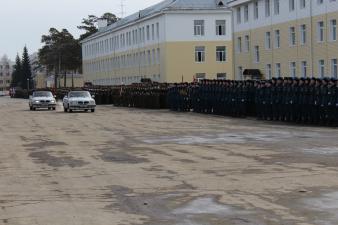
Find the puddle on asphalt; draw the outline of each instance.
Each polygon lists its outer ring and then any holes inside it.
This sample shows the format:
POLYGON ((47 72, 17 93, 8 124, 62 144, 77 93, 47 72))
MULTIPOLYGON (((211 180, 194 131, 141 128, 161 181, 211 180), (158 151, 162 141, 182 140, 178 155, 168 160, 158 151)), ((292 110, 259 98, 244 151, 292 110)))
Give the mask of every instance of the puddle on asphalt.
POLYGON ((212 198, 200 198, 194 200, 184 207, 174 210, 173 213, 178 215, 187 214, 209 214, 222 215, 226 215, 233 214, 235 210, 230 207, 216 203, 212 198))
POLYGON ((174 136, 166 136, 150 138, 142 141, 149 144, 156 144, 173 143, 185 145, 194 144, 223 144, 221 143, 238 144, 245 143, 249 141, 257 142, 277 142, 281 140, 281 139, 285 139, 293 137, 292 133, 288 132, 281 132, 276 131, 272 132, 256 132, 254 133, 250 132, 234 133, 230 133, 208 134, 200 135, 180 136, 182 137, 174 136))
POLYGON ((338 147, 320 147, 316 148, 309 148, 303 149, 303 152, 306 153, 320 155, 338 155, 338 147))
MULTIPOLYGON (((138 194, 134 193, 132 189, 120 186, 110 187, 111 191, 102 197, 108 199, 112 199, 112 204, 105 207, 105 210, 118 210, 129 213, 147 216, 149 219, 142 224, 149 225, 217 225, 223 224, 240 225, 266 225, 265 221, 257 220, 257 213, 246 210, 237 208, 236 207, 222 204, 217 201, 215 196, 206 196, 195 198, 190 198, 185 194, 177 192, 176 194, 163 194, 158 193, 138 194)), ((190 189, 188 186, 186 190, 190 189)))
POLYGON ((303 198, 299 201, 301 207, 297 209, 300 210, 301 214, 308 215, 311 219, 310 223, 317 225, 337 225, 338 223, 338 192, 333 192, 329 193, 323 194, 317 197, 303 198))

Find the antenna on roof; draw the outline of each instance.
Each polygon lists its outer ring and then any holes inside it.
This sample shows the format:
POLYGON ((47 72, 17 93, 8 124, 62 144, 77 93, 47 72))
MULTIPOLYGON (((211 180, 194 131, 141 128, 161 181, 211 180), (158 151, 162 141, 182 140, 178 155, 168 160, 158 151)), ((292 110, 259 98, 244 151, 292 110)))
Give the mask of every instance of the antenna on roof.
POLYGON ((121 15, 121 18, 124 18, 125 12, 125 3, 124 5, 125 0, 121 0, 120 2, 121 12, 120 11, 121 15))

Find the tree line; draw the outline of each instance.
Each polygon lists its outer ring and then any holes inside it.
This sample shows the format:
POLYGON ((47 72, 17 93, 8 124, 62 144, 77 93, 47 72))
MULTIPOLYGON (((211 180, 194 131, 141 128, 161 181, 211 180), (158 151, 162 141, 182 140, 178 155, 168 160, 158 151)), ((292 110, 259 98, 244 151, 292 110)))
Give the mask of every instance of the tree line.
MULTIPOLYGON (((64 77, 64 86, 66 86, 66 77, 69 72, 77 72, 82 73, 82 50, 80 42, 98 31, 96 24, 101 19, 107 20, 109 26, 119 20, 117 16, 111 13, 106 13, 99 17, 90 14, 87 18, 82 19, 81 25, 76 28, 84 32, 77 40, 67 29, 63 29, 59 30, 53 27, 49 29, 49 32, 41 37, 41 42, 43 45, 38 52, 38 63, 37 67, 44 67, 47 73, 47 74, 54 73, 54 82, 57 86, 59 77, 64 77)), ((32 70, 27 47, 25 47, 21 58, 17 55, 12 76, 12 80, 11 87, 20 87, 23 89, 27 89, 33 86, 32 77, 32 70)))

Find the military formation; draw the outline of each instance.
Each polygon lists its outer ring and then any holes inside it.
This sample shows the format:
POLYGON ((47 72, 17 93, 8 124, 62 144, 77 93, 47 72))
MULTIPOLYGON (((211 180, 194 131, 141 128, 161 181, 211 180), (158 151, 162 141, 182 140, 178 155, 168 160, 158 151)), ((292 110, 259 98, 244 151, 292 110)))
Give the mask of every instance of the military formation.
POLYGON ((138 84, 134 84, 126 86, 118 86, 114 87, 112 96, 113 100, 115 106, 128 107, 150 109, 167 109, 167 101, 166 101, 168 86, 167 84, 151 83, 140 83, 138 84))
POLYGON ((338 83, 336 79, 297 78, 275 78, 271 80, 261 81, 250 80, 246 81, 216 80, 203 80, 200 82, 175 84, 170 87, 168 91, 168 105, 171 110, 184 112, 191 111, 202 113, 236 117, 242 117, 253 116, 260 120, 279 121, 307 124, 314 124, 330 126, 338 126, 338 83))
MULTIPOLYGON (((95 98, 97 105, 107 104, 111 104, 122 107, 129 107, 149 109, 169 109, 173 111, 188 112, 192 111, 197 113, 210 114, 243 118, 244 117, 255 117, 260 120, 279 121, 283 121, 302 124, 315 124, 329 126, 338 126, 338 83, 336 79, 298 78, 276 78, 269 80, 247 80, 243 81, 225 80, 201 80, 200 82, 168 84, 162 83, 144 82, 130 85, 108 86, 92 86, 83 88, 83 90, 89 91, 95 98)), ((62 99, 64 95, 70 91, 70 89, 58 89, 56 94, 59 99, 62 99)))

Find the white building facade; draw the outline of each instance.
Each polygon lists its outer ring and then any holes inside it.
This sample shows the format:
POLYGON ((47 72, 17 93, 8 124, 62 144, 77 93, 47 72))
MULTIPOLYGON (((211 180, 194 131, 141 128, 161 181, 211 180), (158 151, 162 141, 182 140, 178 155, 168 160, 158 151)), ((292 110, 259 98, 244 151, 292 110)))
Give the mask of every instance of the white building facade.
POLYGON ((231 12, 225 6, 227 2, 211 0, 166 0, 156 5, 125 18, 110 26, 100 29, 99 32, 86 39, 82 42, 83 56, 83 69, 85 81, 90 81, 98 85, 108 85, 127 84, 138 82, 143 78, 149 78, 154 81, 165 82, 171 82, 192 81, 197 78, 225 78, 232 79, 233 70, 232 55, 232 37, 231 12))
POLYGON ((8 93, 10 86, 12 78, 13 68, 13 63, 9 60, 7 56, 3 56, 0 61, 0 94, 8 93))
POLYGON ((296 77, 337 77, 338 69, 337 61, 338 57, 337 27, 338 13, 338 0, 233 0, 228 3, 233 11, 234 43, 234 65, 237 79, 241 79, 245 69, 256 69, 261 71, 265 78, 285 76, 296 77))

